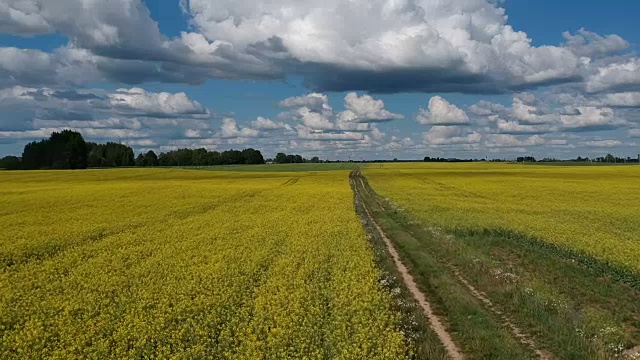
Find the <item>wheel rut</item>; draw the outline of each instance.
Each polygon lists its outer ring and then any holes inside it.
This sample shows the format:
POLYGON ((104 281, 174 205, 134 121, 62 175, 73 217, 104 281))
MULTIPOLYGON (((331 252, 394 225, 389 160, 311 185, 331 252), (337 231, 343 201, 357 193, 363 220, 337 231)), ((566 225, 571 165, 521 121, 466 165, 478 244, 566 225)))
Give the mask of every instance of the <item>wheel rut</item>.
MULTIPOLYGON (((374 227, 383 240, 388 251, 391 255, 397 270, 400 274, 405 285, 421 308, 423 313, 429 322, 431 327, 442 343, 451 359, 458 360, 465 359, 461 351, 452 339, 445 326, 437 315, 433 311, 432 307, 425 294, 419 288, 413 277, 409 272, 407 268, 402 262, 399 254, 393 244, 381 228, 374 219, 364 201, 362 204, 366 218, 374 227)), ((359 191, 355 183, 354 188, 357 195, 359 191)), ((359 178, 362 185, 364 185, 361 178, 359 178)))
MULTIPOLYGON (((464 359, 463 354, 453 341, 439 317, 434 314, 425 294, 419 289, 413 277, 403 263, 394 245, 374 219, 367 205, 363 199, 362 204, 367 220, 371 222, 376 230, 383 240, 405 284, 421 307, 431 326, 438 336, 452 359, 464 359)), ((469 292, 475 298, 487 309, 501 320, 503 324, 521 344, 533 351, 541 360, 550 360, 555 358, 549 352, 540 349, 532 338, 525 332, 515 325, 513 320, 497 308, 484 292, 477 289, 463 276, 455 265, 447 262, 442 263, 451 270, 455 277, 469 292)), ((361 191, 365 192, 380 208, 384 209, 383 204, 369 190, 363 179, 363 175, 357 170, 352 173, 354 181, 353 187, 356 194, 362 199, 361 191)))

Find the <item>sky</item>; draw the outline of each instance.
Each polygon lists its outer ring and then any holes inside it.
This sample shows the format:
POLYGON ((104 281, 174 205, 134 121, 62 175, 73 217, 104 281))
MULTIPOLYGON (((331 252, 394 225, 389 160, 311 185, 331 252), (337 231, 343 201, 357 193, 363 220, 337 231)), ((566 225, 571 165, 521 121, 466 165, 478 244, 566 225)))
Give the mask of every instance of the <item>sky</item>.
POLYGON ((66 128, 81 132, 88 141, 125 143, 138 152, 204 147, 210 150, 257 148, 268 158, 281 151, 329 159, 418 159, 423 157, 510 158, 528 155, 566 159, 582 156, 636 156, 640 151, 640 37, 635 14, 640 13, 640 3, 618 0, 601 1, 497 0, 243 0, 0 0, 0 155, 20 155, 25 144, 66 128))

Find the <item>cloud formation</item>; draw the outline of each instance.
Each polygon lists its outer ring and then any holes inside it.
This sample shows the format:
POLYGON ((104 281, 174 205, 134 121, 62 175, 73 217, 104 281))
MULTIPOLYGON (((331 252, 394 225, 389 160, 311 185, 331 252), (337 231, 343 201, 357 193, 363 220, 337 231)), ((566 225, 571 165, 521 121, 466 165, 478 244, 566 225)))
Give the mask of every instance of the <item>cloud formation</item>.
MULTIPOLYGON (((562 46, 533 47, 528 36, 508 25, 504 9, 490 0, 410 1, 329 0, 322 3, 306 0, 252 1, 226 1, 192 0, 182 4, 196 31, 183 33, 173 38, 163 35, 142 0, 95 1, 67 0, 53 2, 46 0, 10 0, 0 6, 1 31, 17 35, 28 35, 59 32, 71 39, 64 52, 31 54, 49 68, 62 69, 71 63, 90 69, 86 75, 88 79, 102 78, 135 84, 154 80, 195 84, 212 77, 265 79, 282 78, 287 74, 303 76, 309 87, 318 90, 362 90, 378 92, 423 91, 488 93, 500 92, 576 80, 582 76, 584 64, 579 58, 586 56, 599 57, 624 49, 627 42, 613 34, 605 37, 581 29, 576 35, 566 34, 567 43, 562 46)), ((12 76, 21 75, 15 64, 2 64, 1 68, 12 76)), ((57 81, 70 81, 73 77, 63 77, 57 81)))
POLYGON ((421 124, 442 125, 463 125, 471 123, 465 111, 450 103, 440 96, 435 96, 430 99, 428 106, 428 109, 420 109, 419 113, 415 119, 421 124))

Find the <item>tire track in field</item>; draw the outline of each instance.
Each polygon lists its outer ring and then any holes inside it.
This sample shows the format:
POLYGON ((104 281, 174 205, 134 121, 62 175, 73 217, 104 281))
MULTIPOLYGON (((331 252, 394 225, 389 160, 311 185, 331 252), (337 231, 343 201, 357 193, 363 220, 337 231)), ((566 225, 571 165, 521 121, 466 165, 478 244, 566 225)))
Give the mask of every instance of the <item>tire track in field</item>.
MULTIPOLYGON (((540 349, 532 338, 532 337, 515 325, 515 323, 512 319, 497 308, 485 293, 475 288, 460 272, 456 266, 448 262, 442 262, 445 266, 449 268, 461 284, 465 286, 472 296, 482 303, 486 309, 487 309, 502 321, 503 326, 507 327, 518 341, 532 351, 542 360, 550 360, 554 357, 548 352, 540 349)), ((390 240, 385 235, 383 231, 373 219, 367 207, 363 201, 363 207, 367 215, 371 220, 377 230, 387 246, 397 266, 402 266, 415 285, 415 283, 405 267, 401 262, 398 254, 390 240)), ((354 172, 354 176, 358 178, 362 189, 372 198, 381 209, 385 210, 383 205, 364 183, 364 176, 359 172, 354 172)), ((410 285, 405 282, 415 297, 416 295, 410 285)), ((404 279, 405 273, 398 268, 404 279)), ((417 287, 417 291, 424 296, 417 287)), ((425 313, 431 322, 432 319, 425 313)), ((441 337, 441 341, 446 345, 441 337)), ((441 335, 436 331, 439 337, 441 335)))
POLYGON ((484 292, 478 290, 465 279, 454 265, 446 263, 444 264, 451 269, 454 275, 458 280, 461 283, 465 286, 474 297, 482 302, 486 308, 503 321, 502 324, 509 329, 517 340, 535 353, 542 360, 549 360, 553 359, 550 353, 540 350, 532 338, 514 324, 514 322, 506 315, 497 308, 484 292))
POLYGON ((289 186, 294 185, 299 181, 301 177, 293 177, 291 178, 290 178, 285 182, 281 185, 285 186, 289 186))
MULTIPOLYGON (((456 360, 461 360, 465 358, 458 347, 453 341, 450 334, 447 332, 446 328, 434 312, 425 294, 419 289, 417 284, 405 265, 401 261, 399 254, 392 243, 371 215, 367 206, 363 200, 362 205, 367 218, 373 225, 384 242, 388 251, 391 255, 397 270, 400 273, 404 283, 422 309, 423 313, 428 320, 431 327, 437 335, 444 346, 451 359, 456 360)), ((364 183, 357 172, 355 173, 365 190, 364 183)), ((357 195, 358 192, 356 183, 354 186, 357 195)))

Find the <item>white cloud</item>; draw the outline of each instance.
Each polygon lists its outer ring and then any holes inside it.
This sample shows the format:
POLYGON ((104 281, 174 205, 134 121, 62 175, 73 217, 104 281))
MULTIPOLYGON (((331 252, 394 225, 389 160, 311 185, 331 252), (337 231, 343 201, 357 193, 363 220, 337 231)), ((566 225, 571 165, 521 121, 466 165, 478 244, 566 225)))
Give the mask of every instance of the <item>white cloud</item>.
POLYGON ((379 141, 383 139, 386 134, 379 130, 377 127, 373 126, 372 125, 371 133, 371 137, 375 140, 379 141))
POLYGON ((388 150, 392 150, 405 149, 409 148, 415 145, 414 141, 409 137, 402 138, 398 138, 394 136, 393 136, 387 144, 385 144, 384 148, 388 150))
POLYGON ((493 147, 521 147, 536 146, 545 144, 544 138, 539 135, 535 135, 528 137, 523 137, 507 134, 486 134, 486 140, 485 145, 490 148, 493 147))
POLYGON ((639 137, 640 137, 640 129, 638 128, 634 128, 636 129, 629 129, 628 132, 629 137, 634 137, 632 138, 639 137))
POLYGON ((384 102, 381 100, 377 100, 369 95, 358 96, 358 94, 354 92, 349 92, 344 99, 344 105, 347 110, 347 117, 351 118, 351 121, 356 122, 370 122, 387 121, 404 118, 403 115, 392 113, 384 108, 384 102))
POLYGON ((601 106, 620 107, 640 107, 640 92, 625 92, 623 93, 619 93, 607 94, 595 102, 596 103, 601 106))
POLYGON ((302 107, 297 110, 298 115, 305 126, 311 129, 319 130, 324 129, 333 129, 336 125, 331 121, 330 114, 322 113, 315 112, 310 109, 306 107, 302 107))
POLYGON ((475 0, 401 2, 357 0, 329 0, 320 4, 306 0, 280 0, 275 2, 190 0, 188 6, 195 27, 209 40, 228 43, 234 50, 272 62, 276 68, 284 67, 302 73, 314 87, 329 89, 414 88, 446 87, 451 91, 485 91, 489 88, 498 89, 569 79, 577 76, 580 62, 570 50, 552 46, 532 47, 526 33, 518 32, 508 25, 504 10, 493 1, 475 0), (348 72, 326 76, 332 70, 348 69, 357 73, 350 76, 348 72), (406 70, 407 79, 397 75, 406 70), (419 76, 415 82, 405 80, 419 76))
POLYGON ((465 111, 450 103, 440 96, 435 96, 430 99, 428 106, 428 109, 420 109, 416 119, 421 124, 444 125, 462 125, 471 123, 465 111))
POLYGON ((299 139, 321 141, 356 141, 363 140, 364 138, 363 134, 358 132, 326 132, 319 130, 313 130, 303 126, 296 127, 297 131, 297 135, 299 139))
POLYGON ((601 100, 590 100, 582 96, 575 97, 569 94, 554 95, 558 103, 565 104, 576 103, 581 105, 574 106, 544 103, 532 94, 522 93, 514 96, 511 108, 505 108, 497 104, 485 102, 474 105, 474 112, 480 114, 491 122, 490 126, 495 126, 497 132, 508 134, 540 134, 565 131, 578 132, 609 130, 630 125, 628 121, 616 115, 615 111, 610 107, 600 105, 616 102, 618 107, 626 103, 629 107, 635 99, 634 95, 626 94, 627 95, 611 94, 601 100))
POLYGON ((628 42, 619 36, 615 34, 604 36, 588 31, 582 28, 574 35, 569 32, 564 32, 563 36, 567 42, 563 45, 566 47, 578 56, 582 56, 594 58, 610 55, 627 49, 629 46, 628 42))
POLYGON ((202 115, 208 116, 208 110, 198 102, 190 99, 184 92, 176 93, 169 93, 165 92, 157 93, 148 92, 140 88, 133 88, 129 89, 118 89, 115 93, 109 94, 109 101, 113 107, 134 112, 140 112, 146 115, 167 116, 202 115))
POLYGON ((490 102, 485 100, 481 100, 480 102, 469 107, 467 110, 471 113, 478 116, 486 116, 495 115, 503 113, 507 111, 507 109, 504 105, 490 102))
POLYGON ((24 35, 28 36, 32 35, 49 33, 53 31, 53 28, 43 16, 40 7, 36 1, 28 0, 4 0, 0 4, 0 33, 8 33, 16 35, 24 35))
POLYGON ((613 63, 598 69, 596 73, 589 77, 586 81, 586 91, 592 93, 606 91, 624 91, 636 89, 640 89, 640 59, 636 58, 632 58, 624 62, 613 63))
POLYGON ((472 132, 465 127, 457 126, 434 126, 427 132, 423 133, 423 140, 425 144, 435 146, 440 145, 463 144, 469 144, 481 142, 482 136, 480 133, 474 131, 472 132))
POLYGON ((251 127, 258 130, 269 131, 284 129, 291 130, 291 126, 282 122, 275 122, 269 119, 259 116, 251 123, 251 127))
POLYGON ((280 107, 287 108, 294 108, 305 107, 311 110, 319 112, 330 110, 329 101, 328 97, 326 95, 319 93, 311 93, 303 96, 292 97, 282 100, 279 104, 280 107))
POLYGON ((527 134, 548 133, 553 131, 553 128, 547 125, 523 125, 515 121, 510 121, 498 118, 496 121, 497 129, 498 127, 499 132, 507 134, 527 134))
POLYGON ((615 147, 622 146, 625 144, 624 143, 618 140, 608 139, 610 140, 597 140, 589 141, 585 142, 585 145, 593 147, 606 148, 610 148, 615 147))
POLYGON ((240 128, 237 124, 235 119, 231 118, 225 118, 222 123, 220 135, 224 138, 245 138, 257 137, 261 134, 258 130, 245 127, 240 128))
POLYGON ((617 118, 613 110, 609 108, 604 108, 580 106, 576 108, 579 110, 580 114, 576 115, 560 115, 560 122, 562 129, 566 131, 605 130, 627 125, 627 121, 617 118))
POLYGON ((546 112, 550 111, 535 105, 539 102, 538 101, 533 94, 520 94, 514 97, 511 110, 514 117, 520 122, 531 125, 540 124, 547 124, 559 121, 558 120, 558 116, 552 113, 550 114, 546 112))

